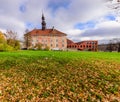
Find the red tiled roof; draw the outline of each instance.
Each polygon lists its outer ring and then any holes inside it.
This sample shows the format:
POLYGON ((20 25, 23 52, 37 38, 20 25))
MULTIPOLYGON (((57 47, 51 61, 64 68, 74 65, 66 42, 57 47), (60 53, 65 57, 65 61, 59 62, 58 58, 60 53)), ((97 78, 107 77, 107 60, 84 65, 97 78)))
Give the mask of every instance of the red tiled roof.
POLYGON ((67 40, 67 44, 74 44, 74 42, 72 40, 68 39, 67 40))
POLYGON ((28 34, 35 35, 55 35, 66 36, 68 35, 64 33, 55 29, 44 29, 46 30, 39 29, 35 29, 29 32, 28 33, 28 34))

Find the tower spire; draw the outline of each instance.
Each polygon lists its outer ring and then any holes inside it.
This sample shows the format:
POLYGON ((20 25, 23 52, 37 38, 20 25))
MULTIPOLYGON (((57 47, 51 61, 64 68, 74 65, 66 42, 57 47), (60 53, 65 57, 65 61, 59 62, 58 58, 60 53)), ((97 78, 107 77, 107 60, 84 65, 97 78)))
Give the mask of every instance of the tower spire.
POLYGON ((42 21, 41 26, 42 24, 42 30, 45 30, 46 28, 46 24, 44 14, 42 12, 42 21))

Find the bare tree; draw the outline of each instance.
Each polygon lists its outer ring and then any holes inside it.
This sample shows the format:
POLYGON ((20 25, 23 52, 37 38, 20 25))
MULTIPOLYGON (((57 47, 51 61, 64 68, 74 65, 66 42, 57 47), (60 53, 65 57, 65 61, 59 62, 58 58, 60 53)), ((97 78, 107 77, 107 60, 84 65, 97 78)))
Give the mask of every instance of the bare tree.
POLYGON ((120 41, 118 44, 118 52, 120 52, 120 41))
POLYGON ((7 39, 10 39, 17 40, 17 32, 15 32, 11 30, 7 30, 6 34, 5 35, 7 39))
POLYGON ((107 46, 107 50, 111 52, 113 51, 117 51, 120 52, 120 38, 115 38, 111 40, 110 40, 107 46))
MULTIPOLYGON (((120 0, 103 0, 109 3, 108 4, 107 6, 113 11, 113 12, 117 17, 116 21, 120 23, 120 0)), ((115 41, 118 49, 118 52, 120 52, 120 39, 114 39, 111 41, 115 41)))
POLYGON ((25 30, 24 39, 25 41, 24 42, 27 49, 29 49, 31 47, 32 43, 32 38, 30 34, 29 35, 29 30, 27 29, 25 30))
POLYGON ((115 15, 120 16, 120 0, 103 0, 107 2, 108 9, 109 7, 113 12, 115 15))
POLYGON ((113 44, 112 40, 110 40, 107 46, 107 50, 111 52, 113 51, 113 44))
POLYGON ((20 43, 17 37, 18 37, 17 34, 17 32, 11 30, 7 30, 7 32, 5 34, 7 40, 7 44, 11 46, 16 49, 20 49, 20 43))
POLYGON ((115 38, 114 41, 116 43, 117 47, 117 51, 120 52, 120 38, 115 38))

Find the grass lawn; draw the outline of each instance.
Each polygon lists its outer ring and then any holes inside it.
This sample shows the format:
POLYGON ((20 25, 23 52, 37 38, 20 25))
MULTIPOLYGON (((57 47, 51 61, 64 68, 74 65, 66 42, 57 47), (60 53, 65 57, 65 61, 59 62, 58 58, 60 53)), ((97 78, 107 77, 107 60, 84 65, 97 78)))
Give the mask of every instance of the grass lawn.
POLYGON ((114 53, 116 52, 111 53, 107 52, 70 52, 48 51, 19 51, 17 52, 0 52, 0 102, 120 102, 120 53, 114 53))

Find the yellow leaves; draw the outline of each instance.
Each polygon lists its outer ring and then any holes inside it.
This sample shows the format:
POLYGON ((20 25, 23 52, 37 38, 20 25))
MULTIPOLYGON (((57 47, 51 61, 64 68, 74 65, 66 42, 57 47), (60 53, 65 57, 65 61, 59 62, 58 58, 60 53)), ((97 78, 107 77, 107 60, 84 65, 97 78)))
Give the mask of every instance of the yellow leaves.
MULTIPOLYGON (((115 62, 108 61, 101 59, 97 59, 92 58, 92 60, 89 60, 89 58, 84 59, 82 58, 76 58, 72 56, 71 59, 67 59, 67 57, 64 57, 65 53, 63 52, 60 53, 54 52, 54 56, 51 57, 52 54, 53 56, 53 52, 48 52, 40 51, 42 52, 34 51, 22 51, 11 54, 13 53, 6 54, 8 53, 4 53, 4 56, 0 57, 0 68, 0 93, 2 93, 1 97, 3 102, 7 100, 8 98, 8 101, 24 101, 29 102, 29 101, 33 102, 38 101, 43 102, 41 101, 51 102, 55 101, 58 102, 71 101, 76 102, 81 100, 84 102, 93 102, 97 100, 100 102, 101 99, 104 102, 105 98, 107 100, 105 101, 110 101, 114 99, 118 100, 120 89, 120 82, 119 84, 120 78, 120 71, 118 68, 120 64, 115 62), (115 98, 110 98, 110 97, 114 97, 115 98), (116 87, 115 89, 115 85, 117 85, 116 87), (108 97, 106 96, 108 93, 108 97), (6 97, 8 96, 9 98, 6 97)), ((71 53, 67 52, 68 55, 73 54, 71 53)), ((84 52, 78 52, 80 54, 84 52)), ((74 55, 78 56, 78 55, 74 53, 74 55)))
POLYGON ((5 42, 5 38, 4 34, 0 31, 0 43, 4 43, 5 42))
POLYGON ((85 97, 85 94, 84 93, 80 93, 79 96, 80 97, 85 97))

